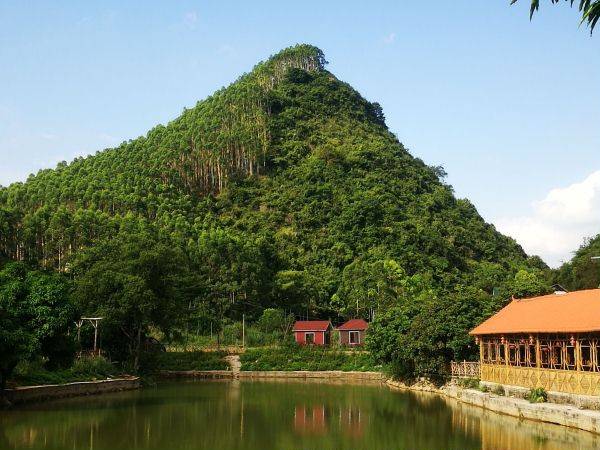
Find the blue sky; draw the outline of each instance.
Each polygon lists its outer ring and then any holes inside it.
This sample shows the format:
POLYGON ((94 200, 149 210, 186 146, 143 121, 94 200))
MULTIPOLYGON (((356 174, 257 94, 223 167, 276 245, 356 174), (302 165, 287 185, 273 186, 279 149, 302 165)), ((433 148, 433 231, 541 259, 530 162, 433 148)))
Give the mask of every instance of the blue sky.
POLYGON ((26 179, 29 173, 111 146, 176 117, 182 110, 232 81, 256 63, 284 47, 301 42, 315 44, 325 51, 332 72, 358 89, 367 99, 382 103, 389 127, 415 155, 431 165, 444 165, 458 196, 470 198, 487 220, 553 265, 569 257, 585 237, 600 231, 600 30, 591 38, 587 29, 578 27, 579 15, 565 4, 554 6, 547 0, 530 24, 527 0, 509 8, 509 0, 403 1, 202 2, 198 1, 0 1, 0 185, 26 179))

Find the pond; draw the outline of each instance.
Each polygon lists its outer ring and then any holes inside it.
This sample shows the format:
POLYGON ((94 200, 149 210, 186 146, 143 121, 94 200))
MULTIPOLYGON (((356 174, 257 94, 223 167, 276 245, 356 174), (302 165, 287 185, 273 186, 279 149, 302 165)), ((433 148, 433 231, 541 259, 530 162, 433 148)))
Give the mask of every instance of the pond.
POLYGON ((53 449, 126 450, 150 449, 163 450, 203 449, 270 450, 304 449, 309 450, 344 449, 455 450, 559 450, 600 448, 600 439, 593 434, 554 425, 523 421, 454 402, 435 395, 399 392, 377 385, 355 385, 289 381, 254 382, 250 381, 200 381, 162 384, 154 388, 90 397, 55 401, 0 413, 0 449, 53 449))

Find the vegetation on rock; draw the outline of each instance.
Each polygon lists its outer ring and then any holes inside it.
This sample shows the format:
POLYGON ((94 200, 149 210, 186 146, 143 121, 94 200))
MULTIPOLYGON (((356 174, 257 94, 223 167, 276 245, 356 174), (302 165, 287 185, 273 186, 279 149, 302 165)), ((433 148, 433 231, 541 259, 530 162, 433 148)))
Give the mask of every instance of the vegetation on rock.
MULTIPOLYGON (((283 316, 339 319, 361 317, 374 320, 369 347, 378 360, 398 368, 398 374, 419 375, 444 372, 449 358, 474 359, 476 350, 466 331, 504 305, 512 295, 532 295, 549 290, 549 271, 539 258, 526 256, 521 247, 486 223, 468 200, 456 198, 442 168, 429 166, 411 154, 386 127, 383 110, 326 70, 323 52, 313 46, 299 45, 280 52, 168 124, 155 127, 147 135, 29 177, 27 181, 0 189, 0 258, 36 264, 74 287, 70 300, 84 314, 104 316, 102 342, 111 357, 137 365, 150 335, 175 340, 183 333, 222 334, 224 325, 239 322, 243 315, 250 324, 267 308, 283 309, 283 316)), ((9 349, 24 347, 23 354, 30 352, 28 330, 8 334, 1 360, 9 349)), ((20 330, 19 315, 12 303, 0 318, 20 330)))

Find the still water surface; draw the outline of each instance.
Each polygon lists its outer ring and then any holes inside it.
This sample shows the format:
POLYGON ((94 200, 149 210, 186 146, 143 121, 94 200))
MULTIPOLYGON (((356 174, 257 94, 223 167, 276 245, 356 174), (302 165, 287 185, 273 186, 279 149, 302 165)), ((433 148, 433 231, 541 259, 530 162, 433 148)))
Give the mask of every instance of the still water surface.
POLYGON ((149 449, 163 450, 200 449, 279 450, 298 449, 315 450, 340 449, 401 450, 473 450, 577 450, 600 448, 600 439, 591 434, 553 425, 524 421, 460 404, 433 395, 395 392, 381 386, 375 386, 293 382, 246 382, 216 381, 171 383, 136 391, 51 402, 0 414, 0 449, 48 449, 130 450, 149 449))

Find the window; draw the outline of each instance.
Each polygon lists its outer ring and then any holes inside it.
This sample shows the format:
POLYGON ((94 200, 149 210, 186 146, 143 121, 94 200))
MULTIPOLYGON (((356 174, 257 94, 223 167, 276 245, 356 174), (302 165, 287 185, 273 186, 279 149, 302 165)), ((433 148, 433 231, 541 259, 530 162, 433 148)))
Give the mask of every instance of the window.
POLYGON ((537 363, 536 356, 537 358, 536 346, 531 344, 529 344, 527 348, 528 348, 528 357, 527 361, 529 367, 536 367, 537 363))
POLYGON ((505 357, 506 351, 505 346, 506 348, 506 344, 498 344, 498 360, 497 358, 498 363, 503 364, 506 362, 505 357))
POLYGON ((508 344, 509 354, 509 365, 514 366, 518 365, 517 361, 518 355, 518 345, 512 342, 508 344))
POLYGON ((593 366, 592 345, 592 341, 588 339, 582 339, 580 342, 581 364, 581 370, 586 371, 593 371, 593 366))
POLYGON ((305 340, 306 344, 314 344, 315 342, 315 333, 313 332, 309 332, 311 333, 305 333, 305 340))
POLYGON ((550 368, 551 354, 551 349, 550 344, 546 341, 542 342, 544 343, 540 342, 540 355, 541 357, 540 364, 542 368, 550 368))
POLYGON ((518 347, 518 358, 517 365, 522 366, 522 367, 527 366, 527 346, 523 340, 519 342, 518 347))
POLYGON ((563 342, 559 341, 554 341, 551 346, 550 361, 550 365, 552 369, 563 369, 563 342))
POLYGON ((497 354, 496 349, 497 351, 497 346, 495 342, 493 342, 489 344, 489 362, 493 363, 497 362, 497 354))
POLYGON ((349 331, 349 342, 351 345, 360 344, 360 335, 359 331, 349 331))
POLYGON ((576 369, 575 346, 568 342, 565 346, 566 351, 565 352, 565 368, 568 370, 576 370, 576 369))

